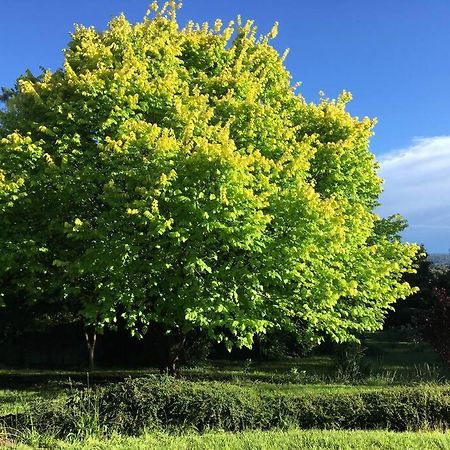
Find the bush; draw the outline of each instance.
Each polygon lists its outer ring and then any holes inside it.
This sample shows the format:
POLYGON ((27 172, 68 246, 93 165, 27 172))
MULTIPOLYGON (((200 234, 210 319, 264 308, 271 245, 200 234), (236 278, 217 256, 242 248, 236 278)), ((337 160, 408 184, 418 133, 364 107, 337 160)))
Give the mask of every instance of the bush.
POLYGON ((114 432, 131 435, 140 433, 147 429, 194 429, 200 431, 215 429, 230 431, 298 427, 305 429, 388 429, 397 431, 440 428, 447 429, 450 423, 450 387, 425 386, 388 388, 382 391, 320 394, 305 393, 300 395, 272 391, 260 392, 256 389, 214 382, 206 383, 182 381, 168 378, 151 377, 132 379, 105 387, 77 392, 68 397, 68 401, 45 407, 35 407, 34 411, 15 418, 10 416, 3 421, 11 427, 28 427, 31 422, 36 430, 50 431, 63 437, 69 434, 84 435, 86 423, 92 431, 102 434, 114 432))

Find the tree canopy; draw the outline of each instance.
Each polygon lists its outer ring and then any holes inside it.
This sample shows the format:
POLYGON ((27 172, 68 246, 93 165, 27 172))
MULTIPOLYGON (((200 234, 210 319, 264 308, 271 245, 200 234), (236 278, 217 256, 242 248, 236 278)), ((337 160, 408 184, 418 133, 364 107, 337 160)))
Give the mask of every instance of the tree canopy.
POLYGON ((306 340, 326 335, 337 341, 350 340, 357 332, 379 328, 390 305, 413 292, 401 276, 411 269, 417 246, 400 242, 396 219, 380 219, 375 212, 383 182, 377 175, 377 164, 368 146, 375 121, 351 116, 345 109, 352 96, 346 91, 335 100, 322 97, 318 104, 307 103, 293 84, 284 59, 271 45, 277 27, 265 36, 258 36, 253 21, 180 26, 176 19, 174 1, 166 11, 155 4, 142 22, 133 25, 122 15, 112 20, 105 31, 79 26, 74 30, 60 70, 20 76, 16 88, 5 94, 5 106, 0 113, 0 278, 3 282, 3 295, 34 302, 51 299, 78 311, 87 323, 98 328, 114 326, 119 316, 133 334, 143 334, 152 322, 183 333, 193 328, 206 329, 212 338, 250 347, 254 333, 263 333, 271 327, 300 327, 306 340))

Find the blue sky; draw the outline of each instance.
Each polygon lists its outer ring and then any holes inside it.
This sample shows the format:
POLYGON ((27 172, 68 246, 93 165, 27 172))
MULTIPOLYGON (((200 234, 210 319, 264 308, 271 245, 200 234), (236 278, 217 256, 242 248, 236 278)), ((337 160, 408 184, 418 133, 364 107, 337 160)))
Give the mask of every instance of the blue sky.
MULTIPOLYGON (((352 113, 361 116, 377 117, 379 121, 371 148, 383 165, 380 172, 386 181, 380 214, 402 213, 410 223, 405 239, 424 243, 431 252, 447 252, 450 246, 450 82, 450 0, 379 0, 370 2, 358 0, 214 0, 185 0, 179 15, 180 20, 212 21, 218 17, 226 21, 240 14, 245 18, 255 19, 261 32, 267 32, 275 21, 279 22, 279 35, 273 44, 281 51, 290 47, 290 54, 286 62, 294 81, 302 81, 301 93, 309 100, 317 100, 320 89, 333 98, 343 89, 352 91, 354 99, 349 108, 352 113)), ((27 67, 36 72, 40 66, 55 69, 62 63, 62 50, 66 45, 75 22, 103 29, 112 17, 123 11, 131 21, 141 20, 151 0, 89 0, 67 1, 3 0, 0 21, 0 86, 10 86, 27 67)))

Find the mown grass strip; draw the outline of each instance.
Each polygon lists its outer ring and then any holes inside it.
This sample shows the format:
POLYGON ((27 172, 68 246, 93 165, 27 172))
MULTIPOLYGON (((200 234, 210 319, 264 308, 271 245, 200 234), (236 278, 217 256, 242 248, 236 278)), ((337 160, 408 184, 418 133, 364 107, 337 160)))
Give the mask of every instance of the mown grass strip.
POLYGON ((325 431, 311 430, 307 431, 293 430, 286 431, 250 431, 237 433, 215 432, 209 432, 202 435, 193 433, 182 435, 177 435, 162 433, 147 433, 139 437, 127 437, 116 435, 108 439, 91 437, 83 441, 76 440, 71 442, 52 439, 47 436, 30 435, 28 443, 14 444, 10 440, 9 445, 13 445, 10 449, 27 450, 34 448, 52 448, 56 450, 116 450, 120 449, 135 450, 263 450, 271 449, 278 450, 292 450, 296 449, 313 450, 442 450, 450 448, 450 433, 431 432, 427 433, 414 433, 410 432, 400 433, 381 431, 325 431))

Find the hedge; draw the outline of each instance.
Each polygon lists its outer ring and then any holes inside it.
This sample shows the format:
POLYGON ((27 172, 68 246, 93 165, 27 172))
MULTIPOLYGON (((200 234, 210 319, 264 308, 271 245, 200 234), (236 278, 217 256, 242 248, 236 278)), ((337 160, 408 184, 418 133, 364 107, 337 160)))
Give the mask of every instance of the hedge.
POLYGON ((51 429, 63 437, 70 433, 80 433, 90 427, 102 432, 116 432, 129 435, 139 434, 146 429, 180 429, 240 431, 250 429, 266 429, 296 427, 304 429, 383 429, 400 431, 413 430, 448 429, 450 422, 450 386, 389 387, 383 390, 342 393, 316 393, 292 394, 276 391, 262 392, 243 386, 237 386, 218 382, 200 383, 155 377, 133 379, 99 388, 76 391, 61 403, 36 406, 27 413, 20 416, 9 416, 2 419, 10 427, 24 427, 32 421, 34 429, 42 430, 51 429))

